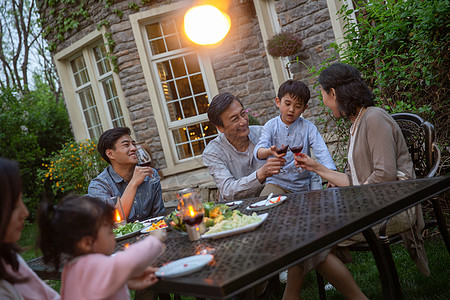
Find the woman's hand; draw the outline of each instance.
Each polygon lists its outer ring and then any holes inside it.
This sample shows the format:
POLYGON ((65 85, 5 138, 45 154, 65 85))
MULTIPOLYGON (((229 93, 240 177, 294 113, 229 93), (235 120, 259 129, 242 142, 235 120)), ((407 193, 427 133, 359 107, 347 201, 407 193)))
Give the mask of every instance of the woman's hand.
POLYGON ((305 153, 301 153, 298 155, 294 155, 295 162, 295 166, 298 167, 300 167, 307 170, 316 172, 316 170, 315 170, 318 165, 318 163, 311 158, 306 154, 305 153))
POLYGON ((136 277, 132 278, 127 281, 127 284, 128 288, 136 290, 141 290, 150 286, 154 284, 159 280, 155 274, 155 272, 159 269, 154 267, 150 266, 146 268, 142 274, 136 277))

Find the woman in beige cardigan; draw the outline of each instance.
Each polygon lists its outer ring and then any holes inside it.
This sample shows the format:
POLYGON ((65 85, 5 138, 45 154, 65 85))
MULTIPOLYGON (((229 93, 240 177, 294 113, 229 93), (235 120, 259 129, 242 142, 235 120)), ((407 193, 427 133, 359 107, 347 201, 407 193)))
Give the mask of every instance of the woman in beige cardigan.
MULTIPOLYGON (((345 173, 338 172, 327 168, 304 154, 296 158, 296 165, 316 173, 336 186, 346 186, 368 184, 415 178, 413 164, 401 130, 394 119, 384 110, 374 106, 373 95, 357 69, 349 65, 339 63, 335 63, 320 73, 319 79, 324 105, 331 109, 336 118, 348 118, 352 123, 349 136, 348 153, 348 165, 345 173)), ((423 218, 420 205, 391 219, 387 229, 387 234, 402 233, 403 242, 420 269, 425 275, 429 274, 428 264, 420 233, 423 228, 423 218)), ((361 234, 350 239, 347 244, 364 240, 361 234)))

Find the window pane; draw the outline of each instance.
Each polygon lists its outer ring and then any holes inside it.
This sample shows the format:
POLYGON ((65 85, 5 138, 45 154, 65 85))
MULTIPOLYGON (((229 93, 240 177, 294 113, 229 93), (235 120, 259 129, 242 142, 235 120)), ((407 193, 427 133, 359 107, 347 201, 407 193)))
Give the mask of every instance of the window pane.
POLYGON ((172 59, 171 62, 172 67, 175 78, 186 76, 186 69, 185 67, 183 58, 175 58, 177 59, 172 59))
POLYGON ((111 77, 101 83, 105 94, 109 113, 111 119, 114 127, 123 126, 124 122, 124 117, 120 105, 118 97, 116 88, 112 77, 111 77))
POLYGON ((190 76, 191 86, 192 84, 193 93, 196 94, 204 93, 206 92, 205 87, 202 76, 203 75, 200 74, 196 75, 190 76))
POLYGON ((83 56, 80 56, 71 61, 71 65, 76 85, 78 87, 90 81, 88 75, 86 65, 83 56))
POLYGON ((154 23, 146 26, 147 34, 149 39, 154 39, 162 37, 161 29, 159 23, 154 23))
POLYGON ((152 40, 150 43, 152 50, 153 54, 155 55, 166 52, 167 50, 163 39, 155 39, 157 40, 152 40))
POLYGON ((106 47, 103 45, 99 45, 93 49, 96 62, 98 71, 100 75, 104 75, 106 73, 111 71, 111 67, 107 57, 106 47))
POLYGON ((169 35, 171 36, 167 36, 165 39, 167 46, 168 51, 171 51, 176 50, 181 48, 181 46, 178 39, 178 35, 169 35))
POLYGON ((177 90, 176 92, 175 84, 173 81, 169 81, 169 82, 162 83, 163 91, 166 101, 169 102, 173 100, 178 99, 177 90))
POLYGON ((192 98, 188 98, 181 101, 184 114, 185 118, 187 118, 192 117, 197 115, 197 112, 195 107, 194 102, 192 98))
POLYGON ((180 160, 194 156, 201 155, 208 142, 217 136, 217 131, 215 127, 208 121, 203 123, 193 125, 172 130, 172 134, 176 145, 177 155, 180 160))
POLYGON ((181 145, 177 145, 176 147, 177 153, 178 158, 180 159, 184 159, 192 157, 192 153, 189 142, 185 144, 181 145))
POLYGON ((200 72, 200 68, 197 57, 197 56, 193 54, 185 57, 186 64, 188 69, 188 72, 191 74, 195 73, 200 72))
POLYGON ((178 31, 176 31, 175 23, 173 18, 168 19, 164 20, 163 20, 160 22, 164 35, 167 35, 174 34, 178 31))
POLYGON ((92 90, 89 86, 89 88, 83 90, 78 93, 83 112, 86 124, 90 137, 91 138, 98 138, 103 130, 100 120, 97 107, 93 95, 92 90))
POLYGON ((179 101, 174 101, 176 102, 168 103, 167 106, 169 112, 170 118, 171 121, 175 121, 180 120, 184 118, 182 114, 182 112, 179 101))
POLYGON ((213 124, 211 122, 207 121, 207 122, 202 123, 203 136, 205 137, 216 136, 217 134, 217 130, 213 124))
POLYGON ((183 79, 176 80, 176 85, 178 92, 180 98, 184 98, 192 95, 192 93, 190 87, 189 82, 187 78, 181 78, 183 79))
POLYGON ((173 79, 172 71, 169 61, 165 61, 157 64, 157 67, 161 81, 164 81, 173 79))
POLYGON ((209 103, 207 99, 207 95, 205 93, 204 95, 196 96, 195 99, 198 112, 198 114, 201 114, 206 113, 209 106, 209 103))

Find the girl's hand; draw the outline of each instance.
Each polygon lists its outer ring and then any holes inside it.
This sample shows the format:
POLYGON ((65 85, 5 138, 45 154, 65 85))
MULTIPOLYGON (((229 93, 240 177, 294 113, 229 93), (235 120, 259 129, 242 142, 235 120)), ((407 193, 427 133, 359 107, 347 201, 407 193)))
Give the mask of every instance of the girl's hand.
POLYGON ((308 155, 304 153, 300 153, 297 157, 297 155, 294 155, 295 162, 295 166, 298 167, 302 167, 300 168, 304 169, 311 171, 314 171, 318 163, 309 157, 308 155))
POLYGON ((155 230, 150 233, 150 235, 158 239, 163 243, 167 236, 166 230, 164 229, 158 229, 160 230, 155 230))
POLYGON ((131 289, 139 290, 144 289, 154 284, 159 280, 155 274, 155 272, 159 269, 154 267, 150 266, 146 268, 142 274, 134 278, 129 279, 127 282, 128 287, 131 289))

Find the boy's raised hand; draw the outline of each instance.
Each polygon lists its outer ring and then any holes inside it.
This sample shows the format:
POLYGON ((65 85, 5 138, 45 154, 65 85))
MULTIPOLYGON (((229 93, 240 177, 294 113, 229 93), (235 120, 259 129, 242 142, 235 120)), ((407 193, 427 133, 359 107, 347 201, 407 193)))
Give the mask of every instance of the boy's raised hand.
POLYGON ((281 149, 274 145, 270 147, 271 154, 276 157, 279 158, 281 158, 285 156, 287 152, 287 147, 289 146, 282 146, 282 148, 281 149), (286 151, 283 150, 286 149, 286 151))

